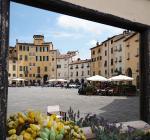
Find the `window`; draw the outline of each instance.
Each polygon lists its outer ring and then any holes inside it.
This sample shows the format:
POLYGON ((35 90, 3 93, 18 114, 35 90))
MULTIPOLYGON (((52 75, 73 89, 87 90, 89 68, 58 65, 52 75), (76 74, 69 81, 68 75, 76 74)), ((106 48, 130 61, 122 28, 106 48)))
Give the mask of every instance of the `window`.
POLYGON ((38 56, 36 56, 36 61, 38 61, 38 56))
POLYGON ((54 58, 52 58, 52 61, 54 61, 54 58))
POLYGON ((36 45, 36 53, 38 51, 38 47, 36 45))
POLYGON ((111 48, 111 54, 113 54, 113 48, 111 48))
POLYGON ((40 52, 42 52, 42 47, 40 47, 40 52))
POLYGON ((20 74, 20 77, 23 77, 23 74, 20 74))
POLYGON ((98 74, 101 75, 101 71, 99 71, 98 74))
POLYGON ((99 57, 97 57, 97 62, 99 59, 99 57))
POLYGON ((98 52, 99 54, 101 51, 99 47, 98 52))
POLYGON ((22 66, 20 66, 20 71, 22 71, 22 66))
POLYGON ((107 65, 107 61, 105 61, 104 66, 105 68, 107 65))
POLYGON ((105 75, 107 75, 107 70, 105 70, 105 75))
POLYGON ((27 51, 29 51, 29 46, 27 46, 27 51))
POLYGON ((100 56, 100 60, 102 60, 102 56, 100 56))
POLYGON ((81 76, 84 76, 84 72, 83 70, 81 76))
POLYGON ((49 61, 49 56, 46 56, 46 61, 49 61))
POLYGON ((113 65, 113 59, 111 59, 111 65, 113 65))
POLYGON ((16 65, 13 65, 13 71, 17 70, 16 69, 16 65))
POLYGON ((111 74, 113 74, 113 69, 111 69, 111 74))
POLYGON ((13 63, 16 63, 15 59, 14 61, 13 59, 13 63))
POLYGON ((32 74, 29 74, 30 77, 32 77, 32 74))
POLYGON ((46 73, 48 69, 46 65, 44 69, 45 69, 45 71, 46 73))
POLYGON ((82 64, 81 68, 84 68, 84 64, 82 64))
POLYGON ((104 44, 106 48, 107 44, 107 43, 104 44))
POLYGON ((61 65, 57 65, 57 68, 61 68, 61 65))
POLYGON ((113 40, 111 40, 111 44, 113 44, 113 40))
POLYGON ((72 71, 70 76, 73 77, 73 73, 72 71))
POLYGON ((105 49, 105 56, 107 56, 107 51, 105 49))
POLYGON ((120 73, 122 73, 122 67, 120 67, 119 70, 120 73))
POLYGON ((40 56, 40 61, 42 61, 42 56, 40 56))
POLYGON ((90 71, 88 69, 87 74, 90 75, 90 71))
POLYGON ((76 65, 76 69, 78 69, 78 65, 76 65))
POLYGON ((29 77, 28 76, 25 72, 25 77, 29 77))
POLYGON ((33 74, 33 77, 35 77, 35 74, 33 74))
POLYGON ((26 49, 25 45, 24 47, 23 45, 23 51, 27 50, 26 49))
POLYGON ((28 57, 29 56, 25 55, 25 61, 28 61, 28 57))
POLYGON ((22 55, 20 55, 19 60, 22 60, 22 55))
POLYGON ((120 56, 119 62, 122 62, 122 57, 120 56))
POLYGON ((22 51, 22 45, 19 45, 19 50, 22 51))
POLYGON ((37 67, 37 73, 40 73, 40 67, 37 67))
POLYGON ((13 74, 13 77, 16 77, 16 74, 13 74))
POLYGON ((95 75, 95 71, 93 71, 93 77, 95 75))
POLYGON ((78 72, 76 72, 76 76, 78 76, 78 72))
POLYGON ((11 76, 10 72, 9 74, 9 78, 11 76))
POLYGON ((93 50, 92 54, 95 55, 95 51, 93 50))

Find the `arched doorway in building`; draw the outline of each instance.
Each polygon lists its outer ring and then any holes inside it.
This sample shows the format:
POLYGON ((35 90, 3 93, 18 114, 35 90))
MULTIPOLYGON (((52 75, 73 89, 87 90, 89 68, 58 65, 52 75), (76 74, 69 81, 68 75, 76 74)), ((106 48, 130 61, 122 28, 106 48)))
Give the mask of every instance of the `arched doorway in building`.
MULTIPOLYGON (((127 76, 132 77, 132 69, 130 68, 128 68, 126 72, 127 76)), ((127 82, 130 84, 128 85, 132 85, 132 81, 127 82)))
POLYGON ((45 84, 46 83, 48 79, 48 75, 44 75, 43 78, 43 83, 45 84))

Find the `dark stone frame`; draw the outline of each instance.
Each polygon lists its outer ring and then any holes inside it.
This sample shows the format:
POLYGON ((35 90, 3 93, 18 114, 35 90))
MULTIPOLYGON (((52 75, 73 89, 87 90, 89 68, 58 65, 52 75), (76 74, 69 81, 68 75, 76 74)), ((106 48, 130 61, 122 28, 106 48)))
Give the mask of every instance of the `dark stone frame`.
MULTIPOLYGON (((31 6, 47 10, 56 12, 73 16, 101 23, 131 30, 135 31, 140 32, 140 94, 140 119, 145 121, 149 123, 150 125, 150 26, 124 19, 119 17, 108 14, 103 13, 82 7, 65 2, 61 0, 13 0, 11 1, 31 6)), ((7 108, 7 104, 8 84, 8 74, 7 67, 9 40, 9 16, 10 0, 0 0, 0 138, 1 140, 5 140, 6 138, 6 128, 7 108)))

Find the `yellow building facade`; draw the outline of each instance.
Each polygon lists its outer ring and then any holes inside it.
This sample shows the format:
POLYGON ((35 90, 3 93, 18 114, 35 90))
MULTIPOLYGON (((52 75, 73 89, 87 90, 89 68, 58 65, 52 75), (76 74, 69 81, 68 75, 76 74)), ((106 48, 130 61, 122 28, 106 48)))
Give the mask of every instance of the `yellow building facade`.
POLYGON ((130 76, 134 78, 134 81, 132 82, 134 85, 138 85, 139 77, 139 72, 138 74, 139 68, 139 60, 138 56, 139 46, 138 38, 139 34, 134 32, 124 31, 122 34, 116 35, 110 38, 109 38, 101 43, 97 43, 95 47, 91 48, 91 76, 96 75, 101 75, 107 78, 109 78, 115 75, 122 74, 124 74, 130 76), (132 51, 132 57, 130 54, 132 51), (130 57, 129 59, 128 61, 128 57, 130 57), (126 47, 129 46, 131 47, 126 47))
MULTIPOLYGON (((56 63, 55 65, 56 59, 56 54, 57 50, 55 50, 54 51, 52 42, 45 42, 44 40, 44 36, 42 35, 34 35, 33 38, 33 43, 21 43, 17 41, 16 42, 16 47, 15 45, 17 61, 16 72, 16 77, 19 77, 24 79, 31 83, 37 82, 40 83, 45 82, 50 78, 55 78, 56 74, 56 63)), ((11 68, 11 60, 9 63, 9 64, 11 68)))
POLYGON ((129 36, 129 37, 124 40, 125 44, 125 53, 126 57, 125 62, 125 71, 126 75, 127 75, 134 78, 133 82, 132 82, 135 86, 136 84, 138 88, 139 86, 139 33, 133 33, 133 34, 129 36))

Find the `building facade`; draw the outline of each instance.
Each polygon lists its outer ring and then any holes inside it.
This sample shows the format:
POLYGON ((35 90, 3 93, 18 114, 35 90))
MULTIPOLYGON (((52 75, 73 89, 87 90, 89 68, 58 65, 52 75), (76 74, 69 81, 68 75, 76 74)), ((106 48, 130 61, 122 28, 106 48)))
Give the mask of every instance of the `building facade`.
MULTIPOLYGON (((53 49, 53 45, 52 42, 45 42, 44 40, 44 36, 42 35, 34 35, 33 38, 33 43, 22 43, 18 42, 18 39, 16 42, 16 46, 15 46, 17 62, 16 71, 16 76, 14 75, 15 77, 19 77, 25 79, 31 83, 37 82, 41 83, 42 82, 46 82, 49 78, 54 77, 55 79, 56 74, 56 52, 58 52, 53 49), (52 66, 52 61, 54 61, 53 64, 52 66), (54 64, 55 66, 53 66, 54 64)), ((9 65, 9 71, 11 71, 12 63, 10 58, 9 65)))
POLYGON ((133 82, 132 82, 135 86, 136 84, 139 89, 139 34, 137 33, 133 33, 133 34, 129 36, 129 37, 124 40, 126 50, 125 48, 125 58, 126 56, 125 63, 125 71, 126 75, 127 75, 134 78, 133 82))
POLYGON ((132 83, 135 85, 137 85, 137 83, 135 79, 139 79, 139 77, 137 77, 138 71, 139 60, 138 56, 139 42, 134 40, 138 40, 138 33, 126 31, 125 30, 122 34, 116 35, 102 42, 101 44, 97 43, 97 44, 95 47, 91 48, 91 76, 96 75, 96 74, 101 75, 107 78, 109 78, 115 75, 121 74, 125 74, 134 78, 134 80, 132 83), (130 53, 131 52, 135 52, 134 57, 132 56, 131 58, 130 53), (130 45, 135 47, 126 47, 130 45), (127 58, 130 57, 129 59, 127 58))
POLYGON ((79 59, 75 61, 71 61, 73 62, 69 64, 69 80, 73 82, 82 82, 83 80, 86 81, 86 78, 90 77, 91 73, 91 68, 90 70, 91 66, 91 61, 90 59, 82 60, 79 59))
POLYGON ((57 57, 57 79, 62 79, 69 80, 69 64, 74 60, 76 60, 77 55, 78 57, 78 52, 76 51, 69 51, 65 54, 59 54, 57 57))

